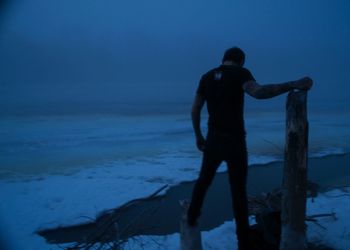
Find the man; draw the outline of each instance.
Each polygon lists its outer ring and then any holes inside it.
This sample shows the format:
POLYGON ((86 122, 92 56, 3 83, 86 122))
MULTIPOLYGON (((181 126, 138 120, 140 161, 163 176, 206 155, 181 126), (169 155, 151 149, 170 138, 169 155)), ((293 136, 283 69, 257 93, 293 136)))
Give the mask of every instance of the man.
POLYGON ((233 210, 236 221, 236 231, 238 242, 238 246, 240 250, 248 249, 249 235, 248 206, 246 190, 247 174, 247 155, 243 114, 244 98, 244 91, 254 98, 261 99, 271 98, 287 92, 294 89, 303 90, 309 90, 312 85, 312 80, 306 77, 296 81, 292 81, 278 84, 260 85, 256 82, 249 70, 243 67, 245 60, 245 54, 241 49, 234 47, 226 51, 222 60, 222 64, 218 67, 211 70, 202 76, 192 108, 192 122, 198 149, 203 152, 203 156, 201 170, 198 179, 195 184, 190 205, 187 214, 187 221, 190 226, 195 226, 200 215, 201 209, 206 192, 212 181, 219 165, 224 161, 227 163, 229 179, 231 190, 233 210), (200 114, 204 104, 206 102, 209 116, 208 125, 208 133, 206 139, 203 137, 200 126, 200 114))

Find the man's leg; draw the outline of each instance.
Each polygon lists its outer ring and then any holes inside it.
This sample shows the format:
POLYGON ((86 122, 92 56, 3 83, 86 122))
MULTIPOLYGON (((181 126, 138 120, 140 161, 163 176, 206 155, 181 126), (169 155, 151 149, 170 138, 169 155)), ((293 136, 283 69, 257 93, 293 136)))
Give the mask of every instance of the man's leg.
POLYGON ((236 222, 236 231, 238 242, 239 249, 242 250, 248 249, 249 239, 249 230, 248 207, 247 194, 246 189, 248 164, 247 163, 247 154, 245 146, 245 142, 238 150, 236 149, 232 158, 227 161, 228 166, 229 180, 230 182, 234 214, 236 222))
POLYGON ((194 226, 199 216, 200 216, 201 210, 206 193, 215 175, 217 169, 222 161, 214 154, 208 151, 206 151, 203 156, 201 169, 200 172, 199 177, 196 182, 193 190, 191 202, 188 211, 188 221, 189 225, 194 226))

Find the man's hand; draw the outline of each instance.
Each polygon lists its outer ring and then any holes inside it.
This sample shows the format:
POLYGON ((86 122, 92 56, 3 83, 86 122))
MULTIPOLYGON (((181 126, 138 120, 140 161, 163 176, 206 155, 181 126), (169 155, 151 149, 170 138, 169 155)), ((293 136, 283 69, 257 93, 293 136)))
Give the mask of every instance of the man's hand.
POLYGON ((304 77, 300 79, 296 81, 295 80, 294 86, 296 89, 301 90, 308 90, 312 87, 313 83, 312 79, 309 77, 304 77))
POLYGON ((199 136, 197 137, 196 138, 196 144, 198 149, 203 152, 205 148, 205 144, 206 142, 203 136, 199 136))

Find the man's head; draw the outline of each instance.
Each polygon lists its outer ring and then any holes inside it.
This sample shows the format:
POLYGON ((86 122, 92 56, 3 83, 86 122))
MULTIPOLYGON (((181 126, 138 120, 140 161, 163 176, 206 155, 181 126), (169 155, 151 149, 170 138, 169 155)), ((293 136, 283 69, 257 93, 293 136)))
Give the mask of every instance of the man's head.
POLYGON ((222 62, 232 62, 237 64, 241 66, 243 66, 245 61, 245 54, 241 49, 237 47, 234 47, 227 50, 226 51, 223 57, 222 62))

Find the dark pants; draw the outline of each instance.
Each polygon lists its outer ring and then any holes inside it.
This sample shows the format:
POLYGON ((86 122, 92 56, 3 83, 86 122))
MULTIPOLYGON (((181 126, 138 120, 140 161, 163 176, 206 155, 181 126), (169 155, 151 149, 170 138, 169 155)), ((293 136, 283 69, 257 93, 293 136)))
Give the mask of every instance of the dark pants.
POLYGON ((233 211, 236 222, 236 231, 239 247, 239 249, 247 249, 249 229, 248 214, 248 206, 246 190, 247 174, 247 152, 244 132, 243 134, 237 136, 217 134, 209 132, 207 139, 203 157, 201 169, 199 177, 195 184, 188 213, 188 218, 196 219, 200 216, 201 210, 206 193, 215 175, 216 171, 220 164, 224 161, 227 163, 229 179, 231 190, 233 211))

